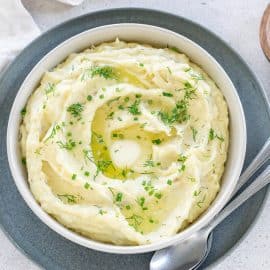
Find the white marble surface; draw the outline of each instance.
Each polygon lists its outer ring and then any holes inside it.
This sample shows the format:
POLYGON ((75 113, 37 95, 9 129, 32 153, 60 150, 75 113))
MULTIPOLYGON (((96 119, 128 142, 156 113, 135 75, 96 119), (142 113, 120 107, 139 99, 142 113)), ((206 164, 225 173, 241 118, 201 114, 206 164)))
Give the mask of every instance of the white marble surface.
MULTIPOLYGON (((81 14, 101 9, 121 7, 145 7, 158 9, 178 14, 191 19, 209 28, 228 42, 233 48, 239 52, 250 65, 264 85, 270 98, 270 64, 265 58, 259 46, 258 33, 260 18, 264 9, 269 1, 265 0, 174 0, 139 0, 135 1, 121 0, 86 0, 80 7, 71 7, 49 0, 22 0, 26 8, 30 11, 39 27, 43 31, 63 21, 81 14)), ((216 270, 238 269, 236 270, 270 270, 270 199, 266 204, 265 208, 255 226, 251 231, 248 236, 228 257, 212 268, 216 270)), ((41 269, 28 259, 13 246, 0 230, 0 270, 35 270, 41 269)))

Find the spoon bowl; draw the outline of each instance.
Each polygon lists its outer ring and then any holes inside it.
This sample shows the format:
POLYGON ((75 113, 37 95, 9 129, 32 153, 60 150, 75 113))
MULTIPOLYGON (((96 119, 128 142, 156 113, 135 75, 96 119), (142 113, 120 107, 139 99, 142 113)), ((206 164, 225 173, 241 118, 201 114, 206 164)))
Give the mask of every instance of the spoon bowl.
POLYGON ((150 270, 182 270, 191 269, 200 265, 208 255, 209 253, 213 238, 209 231, 201 230, 189 239, 185 241, 179 245, 171 246, 173 247, 163 249, 155 253, 150 263, 150 270), (183 264, 179 266, 179 262, 183 262, 183 264))

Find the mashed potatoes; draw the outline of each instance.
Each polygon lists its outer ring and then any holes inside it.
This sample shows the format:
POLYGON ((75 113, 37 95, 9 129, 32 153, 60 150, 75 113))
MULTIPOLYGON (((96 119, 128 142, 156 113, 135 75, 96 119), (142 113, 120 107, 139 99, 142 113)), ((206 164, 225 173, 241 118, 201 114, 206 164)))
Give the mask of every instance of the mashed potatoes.
POLYGON ((52 70, 45 73, 38 88, 34 91, 22 112, 23 118, 20 130, 22 156, 27 168, 29 184, 33 194, 44 210, 65 226, 92 239, 122 245, 141 245, 153 242, 175 234, 192 222, 209 207, 220 188, 220 181, 226 160, 228 144, 228 115, 226 103, 220 91, 212 80, 197 66, 175 48, 166 48, 160 49, 134 43, 128 43, 117 40, 115 42, 102 44, 80 53, 70 55, 68 59, 52 70))

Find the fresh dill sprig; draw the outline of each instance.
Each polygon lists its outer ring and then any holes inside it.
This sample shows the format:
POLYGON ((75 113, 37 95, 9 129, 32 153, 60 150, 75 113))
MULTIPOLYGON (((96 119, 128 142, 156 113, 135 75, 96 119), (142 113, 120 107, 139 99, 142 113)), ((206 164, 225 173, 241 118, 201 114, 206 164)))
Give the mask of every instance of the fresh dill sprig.
POLYGON ((128 111, 133 115, 140 115, 141 113, 139 109, 140 100, 135 100, 133 104, 132 105, 128 107, 128 111))
POLYGON ((63 198, 67 203, 71 204, 73 204, 77 203, 77 197, 73 195, 67 194, 58 194, 58 196, 57 194, 58 198, 62 200, 63 198))
POLYGON ((131 216, 126 218, 127 222, 128 220, 129 226, 133 227, 137 232, 139 228, 139 227, 142 223, 143 221, 143 217, 142 217, 138 215, 134 214, 131 216))
POLYGON ((198 131, 192 126, 190 127, 192 132, 193 141, 196 142, 196 137, 198 133, 198 131))
POLYGON ((51 131, 50 135, 46 138, 45 143, 50 139, 51 139, 56 135, 57 131, 61 129, 61 127, 57 124, 55 124, 51 130, 51 131))
POLYGON ((82 75, 81 80, 81 81, 85 80, 86 77, 90 77, 92 78, 96 76, 102 77, 106 79, 117 79, 117 75, 112 67, 107 65, 105 66, 94 66, 88 69, 86 69, 84 74, 82 75))
POLYGON ((152 160, 146 160, 144 164, 142 165, 145 167, 155 167, 155 162, 152 160))
POLYGON ((47 85, 47 86, 44 90, 47 97, 48 97, 48 95, 52 93, 53 95, 56 89, 56 85, 54 83, 50 83, 50 81, 47 85))
POLYGON ((62 148, 65 149, 69 151, 73 149, 75 146, 76 148, 76 142, 71 139, 70 139, 65 143, 64 143, 61 141, 57 141, 57 143, 61 149, 62 148))
POLYGON ((186 121, 190 118, 190 116, 188 112, 188 102, 184 99, 180 101, 176 104, 176 105, 172 110, 171 112, 159 112, 158 114, 163 122, 165 123, 163 124, 171 125, 176 122, 181 124, 182 123, 186 121))
POLYGON ((158 138, 159 139, 156 139, 152 140, 152 142, 153 144, 158 145, 162 143, 162 140, 158 138))
POLYGON ((209 141, 211 141, 215 139, 216 138, 220 140, 222 143, 224 140, 225 139, 221 136, 217 135, 213 128, 212 127, 209 131, 209 133, 208 137, 209 141))
POLYGON ((20 112, 21 116, 24 117, 25 116, 27 111, 26 112, 26 107, 24 107, 20 112))
POLYGON ((72 116, 77 117, 81 117, 81 114, 84 108, 83 104, 79 103, 75 103, 71 105, 67 108, 67 112, 70 112, 72 116))

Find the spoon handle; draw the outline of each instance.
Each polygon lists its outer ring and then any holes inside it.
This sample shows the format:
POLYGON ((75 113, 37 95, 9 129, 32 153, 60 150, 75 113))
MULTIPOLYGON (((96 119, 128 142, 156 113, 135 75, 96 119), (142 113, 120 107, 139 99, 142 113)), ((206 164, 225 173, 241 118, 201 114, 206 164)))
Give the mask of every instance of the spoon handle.
POLYGON ((264 145, 261 149, 260 151, 240 177, 238 181, 238 183, 231 197, 233 197, 239 190, 250 178, 270 157, 270 138, 268 138, 264 145))
POLYGON ((207 230, 211 231, 221 222, 236 209, 252 196, 265 186, 270 183, 270 164, 249 186, 241 193, 237 196, 216 216, 212 222, 208 227, 207 230))

